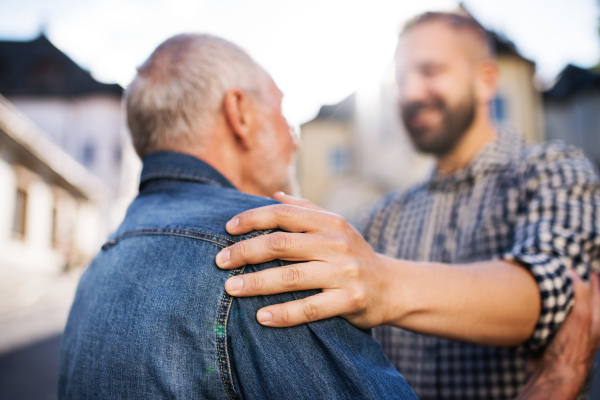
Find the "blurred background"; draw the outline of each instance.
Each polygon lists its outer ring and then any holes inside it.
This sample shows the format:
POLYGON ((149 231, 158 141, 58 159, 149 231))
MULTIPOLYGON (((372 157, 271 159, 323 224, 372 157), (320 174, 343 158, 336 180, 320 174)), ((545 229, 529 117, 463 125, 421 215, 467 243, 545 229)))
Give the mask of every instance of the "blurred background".
MULTIPOLYGON (((174 34, 191 31, 214 33, 242 46, 269 71, 285 94, 284 111, 290 123, 300 129, 302 148, 297 167, 303 197, 352 220, 364 206, 389 189, 406 187, 424 178, 433 166, 430 159, 415 152, 396 113, 393 55, 400 26, 407 19, 426 10, 454 11, 470 15, 489 31, 495 42, 501 74, 500 90, 493 104, 494 119, 500 128, 517 130, 530 142, 560 139, 579 146, 596 162, 600 164, 600 3, 596 0, 472 0, 461 3, 443 0, 350 2, 341 0, 270 1, 214 0, 78 0, 0 0, 0 399, 55 399, 59 341, 80 274, 111 231, 117 227, 136 192, 140 163, 130 144, 120 98, 139 66, 159 43, 174 34)), ((591 398, 600 399, 600 380, 596 379, 591 398)))

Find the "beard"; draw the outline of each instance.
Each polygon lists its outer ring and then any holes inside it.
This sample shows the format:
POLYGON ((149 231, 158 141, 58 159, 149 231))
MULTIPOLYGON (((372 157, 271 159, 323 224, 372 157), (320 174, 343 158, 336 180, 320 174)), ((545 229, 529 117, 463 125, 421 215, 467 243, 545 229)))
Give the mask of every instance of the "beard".
POLYGON ((255 180, 262 193, 267 197, 271 197, 275 192, 282 191, 285 193, 293 195, 299 195, 299 186, 296 175, 295 153, 290 156, 287 163, 281 155, 274 151, 272 146, 267 144, 274 143, 277 133, 272 124, 268 121, 264 121, 260 134, 263 139, 264 146, 259 157, 256 158, 253 169, 256 175, 255 180))
POLYGON ((442 156, 451 152, 473 123, 476 111, 475 99, 472 90, 465 96, 461 102, 451 109, 441 97, 436 97, 427 102, 419 101, 401 104, 400 108, 404 124, 414 144, 419 151, 432 154, 436 156, 442 156), (441 124, 438 126, 419 126, 414 122, 420 111, 426 109, 433 109, 441 112, 442 116, 441 124))

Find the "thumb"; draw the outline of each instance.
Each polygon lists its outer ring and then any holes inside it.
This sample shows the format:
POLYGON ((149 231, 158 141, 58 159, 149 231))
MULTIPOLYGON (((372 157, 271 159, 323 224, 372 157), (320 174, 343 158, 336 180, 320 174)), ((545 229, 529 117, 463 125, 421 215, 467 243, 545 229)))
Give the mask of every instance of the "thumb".
POLYGON ((274 199, 282 203, 287 204, 320 211, 326 211, 323 209, 315 205, 309 201, 305 199, 288 195, 283 192, 276 192, 273 196, 274 199))

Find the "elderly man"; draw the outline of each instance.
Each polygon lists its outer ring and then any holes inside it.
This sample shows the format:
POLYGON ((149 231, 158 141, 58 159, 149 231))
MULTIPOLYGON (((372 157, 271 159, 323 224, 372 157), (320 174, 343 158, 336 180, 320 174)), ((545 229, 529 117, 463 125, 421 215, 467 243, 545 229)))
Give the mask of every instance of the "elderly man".
POLYGON ((179 35, 161 44, 140 68, 126 95, 127 117, 135 149, 143 161, 139 195, 131 205, 121 226, 98 254, 81 279, 63 338, 60 360, 59 397, 63 399, 146 399, 168 398, 189 399, 416 399, 414 393, 386 358, 376 340, 340 317, 283 330, 262 326, 255 321, 256 311, 266 305, 305 298, 316 291, 242 299, 231 298, 224 290, 224 282, 232 276, 283 265, 280 261, 249 266, 231 272, 218 269, 213 260, 220 250, 240 240, 265 234, 257 231, 243 237, 230 236, 223 227, 231 216, 251 208, 275 203, 264 196, 289 187, 287 170, 296 147, 295 138, 281 112, 282 95, 267 73, 240 48, 220 38, 203 35, 179 35))
POLYGON ((257 312, 258 322, 271 327, 290 326, 339 315, 361 328, 374 327, 384 351, 421 399, 512 399, 526 382, 526 357, 545 348, 572 307, 573 285, 567 273, 571 269, 587 280, 600 255, 600 187, 596 168, 578 150, 558 144, 525 145, 517 135, 496 132, 491 120, 490 104, 496 93, 498 71, 486 32, 472 19, 447 13, 427 13, 412 20, 401 33, 396 55, 400 113, 416 147, 437 157, 437 166, 429 181, 408 191, 392 193, 381 200, 364 224, 362 236, 341 218, 318 210, 306 202, 279 194, 275 198, 290 205, 276 205, 245 212, 228 221, 227 232, 240 235, 254 229, 282 229, 289 232, 276 232, 243 241, 225 249, 215 258, 219 267, 227 269, 278 259, 306 262, 231 278, 224 286, 232 296, 255 296, 297 290, 322 289, 322 293, 289 303, 270 306, 257 312))

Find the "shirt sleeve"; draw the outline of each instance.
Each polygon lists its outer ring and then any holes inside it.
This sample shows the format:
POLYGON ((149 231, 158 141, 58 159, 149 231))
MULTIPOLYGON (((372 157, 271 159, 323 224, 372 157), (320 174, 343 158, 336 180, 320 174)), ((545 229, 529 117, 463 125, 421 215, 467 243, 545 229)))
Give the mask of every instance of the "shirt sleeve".
MULTIPOLYGON (((300 299, 319 293, 319 291, 303 291, 267 296, 262 296, 234 299, 231 308, 227 325, 227 336, 231 349, 232 371, 243 398, 256 399, 417 399, 405 380, 393 367, 382 351, 380 344, 368 333, 352 326, 344 319, 337 317, 288 328, 271 328, 260 325, 256 320, 256 311, 268 305, 282 303, 300 299)), ((280 261, 255 266, 247 265, 245 273, 283 265, 280 261)))
POLYGON ((526 351, 537 352, 547 345, 566 317, 572 306, 573 287, 566 270, 573 269, 587 281, 591 270, 598 270, 600 247, 600 193, 596 168, 578 150, 556 151, 551 150, 539 156, 524 171, 522 184, 517 193, 509 194, 508 212, 515 211, 517 218, 514 235, 514 244, 509 252, 501 256, 504 260, 516 262, 528 268, 536 279, 541 294, 542 306, 540 316, 532 336, 524 345, 526 351))

